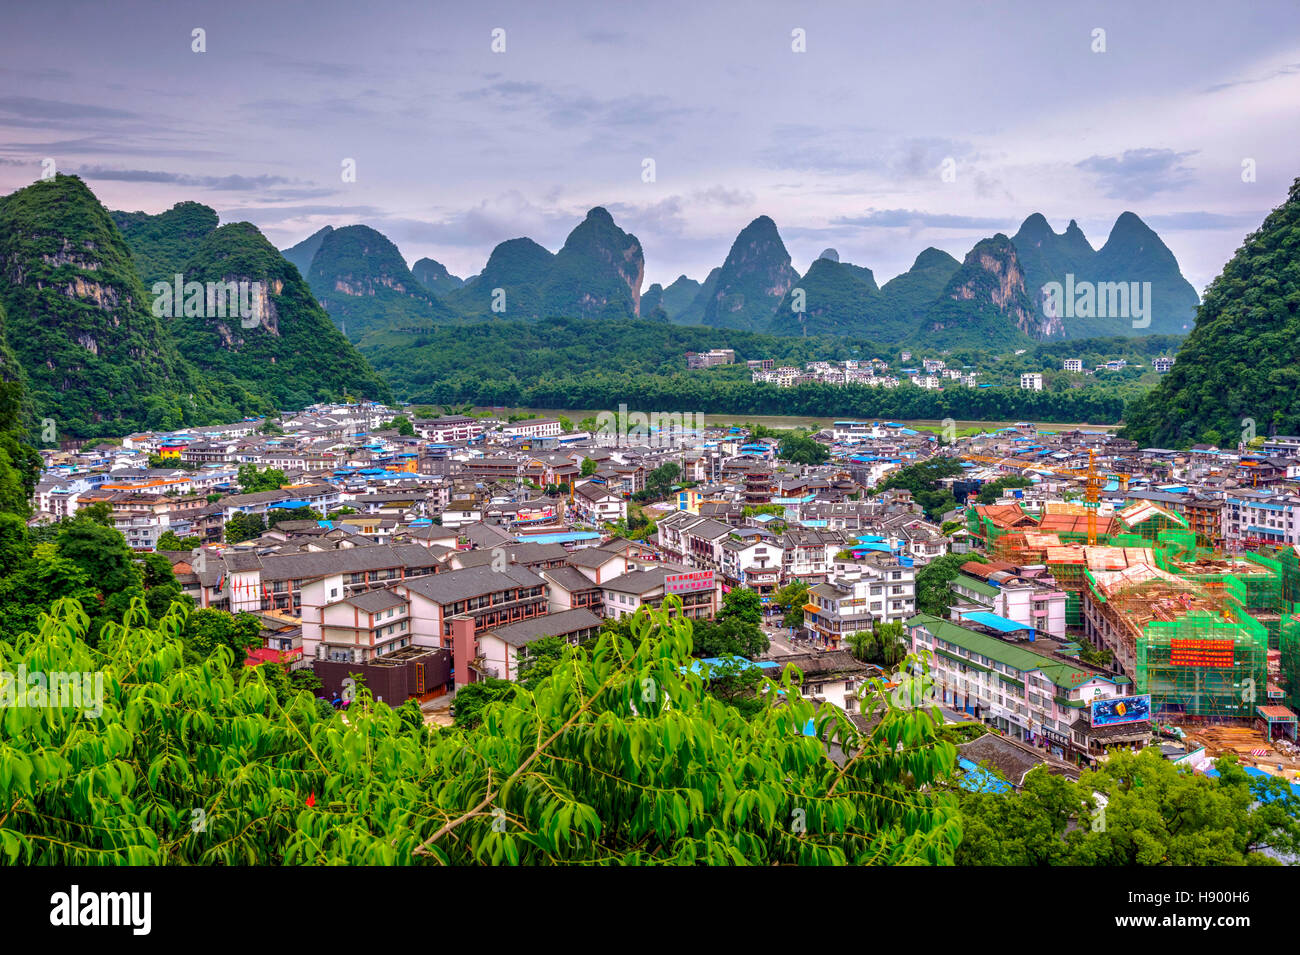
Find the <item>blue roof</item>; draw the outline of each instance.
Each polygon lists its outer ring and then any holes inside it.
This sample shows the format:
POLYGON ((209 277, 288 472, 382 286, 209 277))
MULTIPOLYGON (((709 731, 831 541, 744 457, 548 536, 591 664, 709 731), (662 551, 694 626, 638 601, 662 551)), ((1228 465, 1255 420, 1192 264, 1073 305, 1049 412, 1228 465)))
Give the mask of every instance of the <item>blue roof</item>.
POLYGON ((990 612, 980 611, 964 614, 963 619, 968 620, 1001 632, 1008 633, 1026 630, 1032 630, 1033 628, 1010 619, 990 612))
POLYGON ((535 535, 526 535, 519 540, 523 542, 547 544, 554 544, 573 543, 601 538, 601 534, 594 532, 558 532, 549 534, 535 535))
POLYGON ((305 500, 285 500, 287 501, 275 502, 271 509, 294 509, 308 507, 310 503, 305 500))
POLYGON ((1010 791, 1012 787, 1009 783, 990 772, 980 767, 971 760, 965 757, 960 757, 958 764, 963 773, 959 784, 961 788, 971 792, 1005 793, 1010 791))

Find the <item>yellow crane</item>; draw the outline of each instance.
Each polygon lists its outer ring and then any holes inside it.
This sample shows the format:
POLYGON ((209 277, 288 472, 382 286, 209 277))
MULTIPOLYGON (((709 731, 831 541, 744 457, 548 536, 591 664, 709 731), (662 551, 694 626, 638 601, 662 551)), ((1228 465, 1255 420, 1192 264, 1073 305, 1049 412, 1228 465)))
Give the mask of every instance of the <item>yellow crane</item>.
MULTIPOLYGON (((1087 468, 1063 468, 1048 466, 1012 458, 981 455, 963 455, 961 459, 998 466, 1038 471, 1083 480, 1085 487, 1085 505, 1087 509, 1088 543, 1094 546, 1097 542, 1097 516, 1104 475, 1096 469, 1095 450, 1089 448, 1087 468)), ((1109 476, 1116 477, 1122 490, 1126 490, 1130 474, 1113 471, 1109 476)))

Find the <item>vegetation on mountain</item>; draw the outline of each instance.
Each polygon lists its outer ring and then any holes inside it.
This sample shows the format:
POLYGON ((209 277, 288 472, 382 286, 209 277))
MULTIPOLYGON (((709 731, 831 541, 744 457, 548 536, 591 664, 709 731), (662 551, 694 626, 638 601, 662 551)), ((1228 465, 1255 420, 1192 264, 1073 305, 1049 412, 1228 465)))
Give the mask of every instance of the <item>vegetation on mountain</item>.
POLYGON ((333 227, 328 225, 291 247, 281 251, 282 256, 296 267, 305 280, 309 275, 311 263, 325 238, 333 231, 333 227))
POLYGON ((355 342, 372 330, 418 327, 457 320, 456 312, 425 288, 410 271, 396 246, 384 235, 367 226, 353 225, 333 230, 323 237, 306 276, 312 292, 333 321, 355 342))
POLYGON ((780 302, 799 279, 775 224, 769 216, 759 216, 743 229, 735 239, 704 305, 703 324, 715 327, 748 330, 766 330, 770 325, 780 302))
POLYGON ((464 284, 464 279, 451 274, 445 266, 428 257, 417 260, 411 267, 412 274, 424 287, 435 295, 440 297, 464 284))
POLYGON ((259 283, 264 293, 256 317, 180 316, 173 320, 173 331, 183 355, 208 375, 269 399, 273 408, 300 408, 319 401, 337 400, 346 394, 384 402, 393 400, 389 388, 332 322, 299 274, 250 222, 222 225, 197 244, 184 269, 186 281, 259 283))
POLYGON ((159 281, 172 283, 176 274, 184 272, 185 267, 198 243, 218 228, 219 218, 215 210, 199 202, 185 201, 160 214, 112 211, 110 215, 129 246, 140 279, 147 289, 159 281))
POLYGON ((131 431, 235 420, 259 405, 259 399, 233 384, 207 379, 179 354, 166 320, 152 314, 128 247, 109 214, 79 178, 57 174, 0 199, 0 300, 6 310, 8 342, 23 369, 35 418, 52 418, 59 434, 77 437, 126 434, 131 431))
POLYGON ((1287 200, 1268 215, 1258 230, 1251 233, 1207 290, 1194 327, 1178 353, 1175 364, 1158 386, 1130 409, 1123 435, 1144 445, 1184 448, 1211 437, 1231 445, 1258 435, 1300 433, 1300 181, 1291 185, 1287 200))

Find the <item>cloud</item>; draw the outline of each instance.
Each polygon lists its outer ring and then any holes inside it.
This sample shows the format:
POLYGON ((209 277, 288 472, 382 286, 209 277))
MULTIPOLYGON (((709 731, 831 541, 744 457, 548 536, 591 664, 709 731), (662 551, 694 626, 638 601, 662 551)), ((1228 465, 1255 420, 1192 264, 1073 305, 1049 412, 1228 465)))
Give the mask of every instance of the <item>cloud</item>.
POLYGON ((270 175, 245 176, 236 174, 221 176, 202 176, 151 170, 129 169, 118 169, 99 166, 80 166, 74 171, 84 178, 113 181, 164 183, 226 191, 250 191, 265 190, 271 187, 296 182, 285 177, 270 175))
POLYGON ((1203 92, 1209 94, 1241 86, 1268 82, 1275 79, 1300 73, 1300 63, 1293 63, 1274 69, 1261 76, 1229 81, 1206 87, 1203 92))
POLYGON ((1268 214, 1268 209, 1242 214, 1225 214, 1202 211, 1191 211, 1146 215, 1143 220, 1155 230, 1189 231, 1235 229, 1254 229, 1268 214))
POLYGON ((999 231, 1008 228, 1008 220, 996 217, 981 217, 942 213, 934 213, 911 209, 870 209, 861 215, 836 217, 831 220, 832 225, 847 226, 914 229, 923 228, 954 229, 966 230, 975 229, 999 231))
POLYGON ((1075 164, 1077 168, 1095 175, 1108 198, 1129 199, 1145 199, 1159 192, 1182 189, 1193 181, 1192 170, 1182 163, 1198 151, 1177 152, 1171 149, 1141 148, 1126 151, 1119 156, 1092 156, 1075 164))

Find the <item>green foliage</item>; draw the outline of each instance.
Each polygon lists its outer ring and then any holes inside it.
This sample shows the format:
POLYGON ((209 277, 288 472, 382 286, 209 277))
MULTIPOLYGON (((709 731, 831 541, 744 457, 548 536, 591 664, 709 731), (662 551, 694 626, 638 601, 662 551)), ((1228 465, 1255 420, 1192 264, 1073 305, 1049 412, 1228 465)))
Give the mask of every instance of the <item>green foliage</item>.
POLYGON ((895 667, 904 660, 908 653, 908 647, 902 622, 875 621, 871 630, 856 631, 845 638, 849 648, 856 659, 888 669, 895 667))
POLYGON ((941 556, 930 561, 916 574, 916 599, 918 612, 946 619, 954 597, 949 585, 958 575, 962 565, 969 562, 987 563, 982 557, 974 554, 958 554, 954 553, 941 556))
POLYGON ((513 319, 424 329, 416 333, 373 333, 361 343, 362 350, 402 397, 421 402, 467 402, 487 406, 558 408, 616 408, 631 398, 646 408, 671 408, 718 414, 943 420, 1038 421, 1115 423, 1125 408, 1125 394, 1103 381, 1062 394, 1028 391, 1015 387, 922 389, 907 382, 890 389, 858 385, 809 384, 787 389, 768 383, 754 384, 744 364, 701 371, 683 371, 681 354, 716 347, 734 348, 738 360, 772 358, 781 364, 886 356, 879 344, 859 339, 826 336, 784 337, 732 330, 682 326, 652 321, 551 318, 527 323, 513 319))
POLYGON ((244 464, 238 468, 238 479, 242 493, 249 493, 276 490, 287 484, 288 480, 283 470, 270 468, 259 470, 255 464, 244 464))
POLYGON ((514 698, 517 684, 507 680, 488 678, 458 687, 454 700, 455 714, 454 718, 456 726, 466 729, 475 727, 482 723, 485 708, 491 703, 499 701, 508 701, 514 698))
POLYGON ((267 529, 263 515, 250 513, 236 512, 224 523, 224 537, 226 542, 233 544, 259 537, 267 529))
POLYGON ((242 664, 249 651, 263 645, 259 636, 261 628, 258 618, 250 613, 233 614, 215 609, 197 609, 189 613, 180 634, 188 662, 201 662, 206 660, 220 647, 229 653, 229 657, 235 664, 242 664))
POLYGON ((754 660, 768 650, 770 642, 758 623, 737 617, 725 617, 720 614, 716 621, 699 620, 694 622, 694 653, 700 657, 715 657, 736 656, 754 660))
POLYGON ((799 279, 776 308, 767 327, 775 333, 797 331, 808 334, 877 335, 869 316, 869 302, 880 294, 870 269, 822 258, 813 262, 806 275, 799 279), (794 312, 796 291, 802 291, 804 312, 794 312))
POLYGON ((822 444, 806 434, 795 434, 784 438, 778 446, 777 457, 794 463, 808 465, 817 465, 825 463, 829 458, 829 450, 822 444))
POLYGON ((804 616, 803 604, 807 603, 809 586, 807 582, 796 580, 776 591, 773 596, 773 601, 785 611, 782 621, 782 626, 797 628, 803 626, 804 616))
POLYGON ((1300 847, 1300 804, 1286 781, 1275 778, 1253 780, 1229 757, 1218 760, 1219 779, 1196 775, 1163 759, 1154 748, 1136 754, 1120 751, 1075 783, 1037 768, 1027 775, 1022 793, 1008 794, 965 794, 960 798, 965 837, 956 857, 962 865, 1046 865, 1187 866, 1279 864, 1262 851, 1267 848, 1293 856, 1300 847), (1093 792, 1106 796, 1104 812, 1093 792))
POLYGON ((156 543, 156 550, 161 551, 190 551, 202 545, 202 539, 195 534, 181 539, 173 531, 169 530, 159 536, 156 543))
POLYGON ((631 639, 606 632, 592 652, 572 651, 539 686, 487 704, 476 729, 430 731, 361 690, 346 716, 323 713, 307 692, 290 695, 262 668, 232 668, 229 650, 219 649, 201 663, 185 663, 182 636, 186 616, 181 608, 154 622, 138 602, 91 647, 81 638, 89 619, 73 601, 63 601, 44 620, 40 633, 0 645, 3 669, 94 674, 104 680, 94 717, 71 707, 8 706, 1 721, 0 848, 8 862, 59 864, 468 864, 861 864, 950 863, 961 837, 954 799, 935 788, 954 766, 954 747, 940 740, 931 715, 868 701, 882 719, 868 737, 836 710, 801 701, 795 670, 766 685, 768 701, 784 692, 785 704, 765 707, 748 720, 716 697, 688 670, 691 623, 666 613, 639 613, 631 639), (819 736, 853 755, 843 768, 831 763, 820 738, 803 736, 802 727, 815 716, 819 736))
POLYGON ((933 457, 917 464, 904 467, 889 474, 884 481, 875 488, 876 493, 891 489, 903 489, 911 492, 913 499, 923 508, 926 515, 932 521, 938 521, 942 515, 958 506, 949 488, 940 486, 941 479, 957 477, 963 473, 960 460, 949 457, 933 457))
POLYGON ((757 624, 761 622, 763 609, 760 595, 754 591, 743 587, 734 587, 723 596, 722 607, 716 616, 719 621, 733 619, 748 623, 757 624))
POLYGON ((1300 181, 1294 181, 1285 203, 1270 213, 1258 230, 1251 234, 1207 290, 1192 330, 1179 353, 1174 367, 1145 398, 1135 401, 1128 411, 1122 436, 1146 445, 1184 448, 1198 442, 1212 429, 1234 446, 1239 437, 1253 437, 1249 423, 1261 434, 1295 434, 1300 428, 1300 181))
POLYGON ((580 469, 581 476, 586 477, 594 475, 598 468, 597 462, 591 458, 584 457, 580 469))

